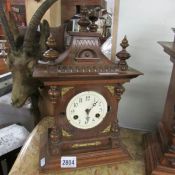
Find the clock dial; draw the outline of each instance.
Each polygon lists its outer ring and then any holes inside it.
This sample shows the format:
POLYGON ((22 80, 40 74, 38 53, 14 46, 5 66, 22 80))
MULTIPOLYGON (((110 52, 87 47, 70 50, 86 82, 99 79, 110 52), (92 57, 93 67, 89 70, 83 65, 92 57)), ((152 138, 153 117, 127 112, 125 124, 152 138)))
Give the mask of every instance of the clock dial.
POLYGON ((89 129, 95 127, 101 123, 105 117, 107 112, 107 102, 105 98, 100 94, 94 91, 85 91, 76 95, 70 100, 66 109, 66 114, 67 118, 71 125, 72 125, 77 128, 82 129, 89 129))

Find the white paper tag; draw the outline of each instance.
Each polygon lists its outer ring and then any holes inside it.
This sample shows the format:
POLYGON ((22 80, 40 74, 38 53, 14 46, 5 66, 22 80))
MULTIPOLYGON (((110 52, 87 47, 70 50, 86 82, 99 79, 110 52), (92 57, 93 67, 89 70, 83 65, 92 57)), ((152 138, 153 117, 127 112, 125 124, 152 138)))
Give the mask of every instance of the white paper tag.
POLYGON ((61 168, 76 168, 77 166, 77 157, 73 156, 62 156, 61 159, 61 168))
POLYGON ((41 167, 45 166, 46 162, 45 158, 42 158, 40 161, 40 165, 41 167))

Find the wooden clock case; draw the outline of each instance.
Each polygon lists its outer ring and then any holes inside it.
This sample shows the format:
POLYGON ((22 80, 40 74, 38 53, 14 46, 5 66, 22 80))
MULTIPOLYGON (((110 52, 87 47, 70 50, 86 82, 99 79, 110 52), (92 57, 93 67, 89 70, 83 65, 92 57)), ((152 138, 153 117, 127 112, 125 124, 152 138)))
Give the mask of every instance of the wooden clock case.
POLYGON ((77 168, 85 167, 124 161, 128 160, 130 157, 124 146, 120 143, 118 122, 117 118, 118 104, 125 90, 123 84, 140 75, 141 73, 128 67, 125 60, 130 56, 125 49, 128 45, 126 38, 123 40, 122 44, 123 50, 118 53, 120 60, 114 63, 107 58, 101 51, 100 34, 93 32, 77 32, 75 33, 70 33, 72 40, 70 47, 54 61, 51 61, 47 64, 38 64, 35 69, 33 76, 41 80, 44 85, 44 92, 47 92, 50 102, 52 110, 52 115, 55 120, 54 126, 46 133, 41 137, 40 150, 40 160, 44 159, 46 163, 40 167, 41 172, 54 171, 52 170, 66 171, 60 167, 60 160, 61 156, 77 156, 77 168), (108 111, 106 116, 102 122, 97 126, 93 128, 84 130, 76 128, 69 123, 66 117, 66 107, 71 98, 77 94, 85 91, 95 91, 104 96, 108 103, 108 111))

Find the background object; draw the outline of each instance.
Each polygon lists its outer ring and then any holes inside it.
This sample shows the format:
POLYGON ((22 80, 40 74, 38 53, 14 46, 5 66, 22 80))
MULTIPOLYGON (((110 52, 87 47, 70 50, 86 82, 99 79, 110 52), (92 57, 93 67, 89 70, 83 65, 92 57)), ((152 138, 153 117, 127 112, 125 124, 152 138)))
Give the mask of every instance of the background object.
POLYGON ((29 133, 24 127, 14 124, 12 125, 11 125, 7 127, 0 129, 0 143, 1 141, 0 148, 0 156, 9 152, 22 146, 29 135, 29 133))
MULTIPOLYGON (((163 114, 161 121, 158 126, 158 130, 156 134, 149 134, 145 135, 144 139, 145 143, 145 153, 146 167, 147 175, 157 174, 162 175, 166 174, 170 175, 174 175, 175 173, 175 141, 174 143, 175 137, 175 115, 174 117, 175 111, 175 59, 175 41, 173 42, 159 42, 159 43, 164 49, 165 53, 167 53, 170 57, 170 59, 173 64, 173 68, 169 85, 166 101, 163 114)), ((172 30, 175 32, 175 29, 172 30)))
POLYGON ((112 47, 111 54, 112 52, 111 57, 112 61, 115 61, 116 53, 117 46, 116 46, 117 44, 118 34, 119 18, 120 1, 121 0, 116 0, 114 1, 113 2, 114 6, 113 13, 112 18, 113 16, 112 29, 112 47))
POLYGON ((29 135, 29 132, 23 127, 16 124, 13 124, 8 126, 4 126, 0 125, 0 128, 3 127, 0 131, 0 171, 1 175, 5 175, 8 173, 11 168, 16 158, 19 151, 23 145, 29 135))
MULTIPOLYGON (((131 86, 125 85, 126 91, 121 101, 119 112, 118 114, 119 118, 120 126, 124 127, 140 129, 147 130, 151 130, 155 128, 162 115, 167 91, 172 67, 171 63, 167 61, 168 55, 162 52, 161 48, 156 42, 160 40, 165 40, 172 41, 173 31, 171 34, 170 29, 175 25, 174 18, 175 0, 153 0, 155 1, 150 0, 144 1, 146 0, 122 0, 120 3, 120 18, 119 23, 118 44, 118 48, 120 48, 119 44, 125 35, 127 35, 127 37, 130 42, 130 46, 128 50, 131 55, 131 57, 128 62, 129 65, 138 69, 144 73, 144 76, 139 78, 135 80, 131 86)), ((113 4, 108 2, 108 10, 112 9, 113 4)))
POLYGON ((6 73, 5 73, 1 75, 0 76, 0 97, 4 95, 12 90, 12 76, 10 72, 6 73))
MULTIPOLYGON (((49 23, 51 27, 55 27, 60 25, 61 23, 61 0, 59 0, 53 4, 49 10, 48 8, 48 10, 45 14, 43 18, 44 19, 46 19, 49 23)), ((40 2, 37 2, 33 0, 25 0, 26 12, 26 16, 27 24, 28 24, 30 20, 34 13, 45 0, 41 0, 40 2)))

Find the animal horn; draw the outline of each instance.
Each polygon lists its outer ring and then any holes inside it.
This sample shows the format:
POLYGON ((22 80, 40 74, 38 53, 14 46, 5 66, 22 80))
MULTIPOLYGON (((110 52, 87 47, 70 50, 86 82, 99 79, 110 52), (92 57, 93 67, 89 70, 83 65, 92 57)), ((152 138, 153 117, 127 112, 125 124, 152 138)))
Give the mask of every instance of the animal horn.
POLYGON ((10 11, 9 14, 9 25, 14 37, 15 42, 18 37, 19 37, 20 33, 16 22, 14 16, 10 11))
POLYGON ((25 52, 30 53, 33 51, 33 42, 35 35, 35 33, 39 24, 41 19, 45 13, 51 6, 51 5, 57 1, 58 0, 48 0, 44 1, 34 14, 30 22, 25 35, 24 41, 23 48, 25 52))
POLYGON ((15 42, 14 37, 11 31, 10 30, 6 15, 5 14, 3 7, 2 0, 0 0, 0 19, 2 24, 3 30, 6 36, 10 46, 12 50, 15 50, 16 48, 15 46, 15 42))

